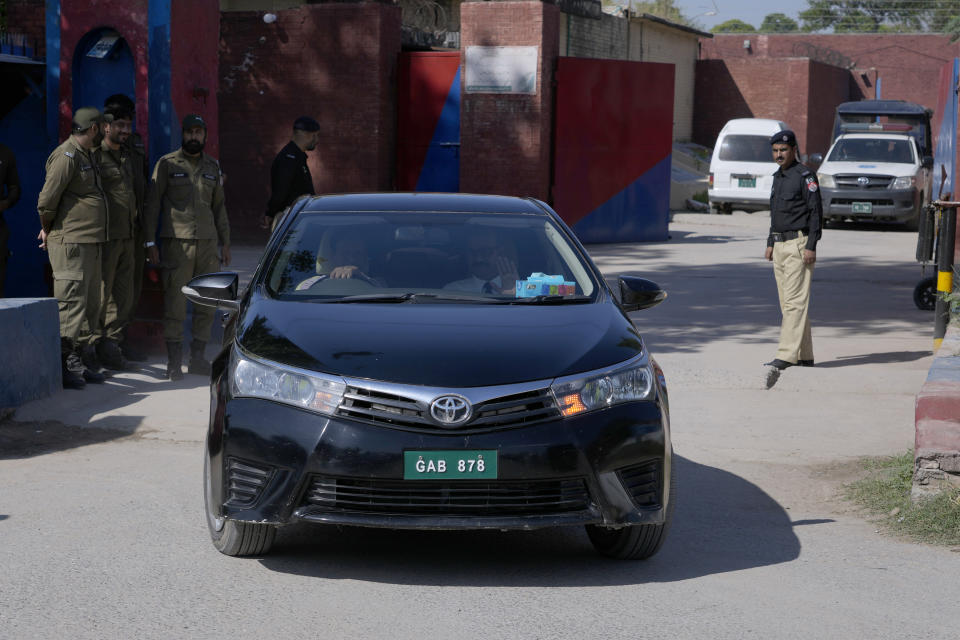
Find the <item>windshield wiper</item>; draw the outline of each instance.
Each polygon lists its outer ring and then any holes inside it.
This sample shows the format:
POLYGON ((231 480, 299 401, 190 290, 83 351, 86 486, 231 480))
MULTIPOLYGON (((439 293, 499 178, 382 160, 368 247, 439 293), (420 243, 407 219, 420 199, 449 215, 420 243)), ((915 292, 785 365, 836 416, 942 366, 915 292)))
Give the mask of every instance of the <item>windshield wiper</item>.
POLYGON ((542 304, 546 305, 567 304, 579 304, 591 302, 591 297, 583 295, 568 295, 564 296, 558 295, 541 295, 527 298, 518 298, 510 301, 510 304, 542 304))
POLYGON ((407 292, 403 294, 373 294, 355 295, 332 299, 319 299, 315 302, 332 303, 399 303, 423 301, 444 301, 467 302, 494 303, 499 301, 488 297, 464 295, 407 292))

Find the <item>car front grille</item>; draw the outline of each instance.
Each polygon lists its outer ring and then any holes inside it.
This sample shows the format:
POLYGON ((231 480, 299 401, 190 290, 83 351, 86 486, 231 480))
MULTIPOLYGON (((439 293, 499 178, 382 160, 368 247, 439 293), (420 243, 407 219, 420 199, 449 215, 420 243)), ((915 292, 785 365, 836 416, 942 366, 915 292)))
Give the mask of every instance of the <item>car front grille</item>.
POLYGON ((859 199, 839 198, 835 198, 830 202, 837 205, 852 205, 855 203, 868 202, 875 206, 892 206, 894 203, 892 199, 881 199, 865 198, 859 199))
POLYGON ((311 479, 302 504, 311 507, 321 507, 324 511, 375 514, 422 516, 455 516, 546 515, 583 511, 589 507, 589 495, 583 478, 539 481, 447 482, 432 482, 342 478, 315 474, 311 479))
POLYGON ((872 175, 868 176, 852 175, 838 175, 835 177, 837 189, 888 189, 895 176, 880 176, 872 175), (866 177, 870 182, 865 186, 858 183, 859 177, 866 177))
POLYGON ((227 497, 226 504, 233 506, 243 507, 252 506, 259 498, 263 490, 269 482, 273 472, 272 468, 228 457, 227 464, 227 497))
POLYGON ((412 398, 357 386, 348 386, 341 404, 337 411, 339 416, 373 424, 405 429, 449 432, 453 430, 465 433, 530 425, 561 417, 549 389, 541 389, 494 398, 474 405, 471 420, 454 428, 445 427, 431 418, 428 405, 412 398))
POLYGON ((623 468, 617 471, 621 482, 632 498, 636 506, 643 509, 656 509, 661 507, 662 466, 659 460, 652 460, 641 464, 623 468))

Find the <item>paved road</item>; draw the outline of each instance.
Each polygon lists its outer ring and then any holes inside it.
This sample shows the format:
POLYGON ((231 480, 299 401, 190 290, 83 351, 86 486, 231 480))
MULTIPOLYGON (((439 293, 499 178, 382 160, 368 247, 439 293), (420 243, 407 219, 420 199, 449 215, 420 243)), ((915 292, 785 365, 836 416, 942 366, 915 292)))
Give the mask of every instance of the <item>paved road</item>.
POLYGON ((176 383, 156 380, 163 363, 154 361, 143 373, 118 375, 109 384, 24 406, 0 431, 0 638, 330 637, 335 638, 940 638, 955 637, 960 624, 960 554, 889 538, 836 495, 858 456, 896 454, 912 446, 914 399, 931 361, 932 316, 913 307, 911 291, 922 274, 913 260, 915 236, 899 231, 862 228, 829 229, 818 253, 812 316, 817 368, 787 370, 772 391, 763 388, 761 365, 774 353, 779 319, 771 267, 761 259, 767 218, 743 213, 730 216, 677 214, 666 243, 590 247, 604 274, 639 273, 662 283, 671 295, 664 304, 635 316, 669 380, 680 481, 676 524, 660 555, 645 563, 618 563, 597 557, 581 530, 551 530, 528 533, 408 532, 300 527, 281 532, 274 554, 262 559, 230 559, 210 546, 202 517, 201 442, 207 417, 208 393, 195 375, 176 383))

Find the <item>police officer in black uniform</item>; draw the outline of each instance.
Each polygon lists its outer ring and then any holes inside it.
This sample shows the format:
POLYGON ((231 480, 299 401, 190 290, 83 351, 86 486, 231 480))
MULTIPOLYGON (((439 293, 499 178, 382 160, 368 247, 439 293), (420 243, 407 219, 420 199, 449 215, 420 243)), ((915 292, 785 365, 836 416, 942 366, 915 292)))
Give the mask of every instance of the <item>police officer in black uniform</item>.
POLYGON ((271 194, 262 223, 263 228, 270 229, 274 226, 277 216, 301 195, 315 195, 312 177, 307 164, 307 151, 315 150, 319 137, 320 124, 315 120, 306 116, 301 116, 294 121, 292 139, 277 155, 271 166, 271 194))
POLYGON ((773 159, 780 167, 773 175, 773 185, 770 202, 771 224, 765 254, 766 259, 773 262, 782 316, 780 340, 775 359, 767 364, 767 387, 772 386, 783 369, 796 365, 813 367, 814 363, 809 312, 809 304, 812 274, 816 258, 816 248, 822 232, 822 205, 816 174, 797 160, 797 145, 794 132, 784 129, 771 137, 773 159))

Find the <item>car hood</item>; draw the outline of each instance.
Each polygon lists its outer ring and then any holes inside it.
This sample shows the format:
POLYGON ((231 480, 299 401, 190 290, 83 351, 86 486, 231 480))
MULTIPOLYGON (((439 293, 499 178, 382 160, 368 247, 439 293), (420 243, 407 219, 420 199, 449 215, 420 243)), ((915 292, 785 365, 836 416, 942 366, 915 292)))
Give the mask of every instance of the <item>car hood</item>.
POLYGON ((831 161, 822 163, 817 172, 830 175, 846 174, 867 175, 892 175, 899 176, 912 175, 916 170, 916 165, 905 163, 875 162, 858 162, 831 161))
POLYGON ((448 304, 336 304, 279 301, 253 295, 237 322, 237 340, 246 352, 275 362, 331 374, 409 384, 451 387, 471 387, 505 384, 553 378, 612 365, 635 356, 643 350, 640 335, 622 310, 613 302, 543 306, 448 304))

